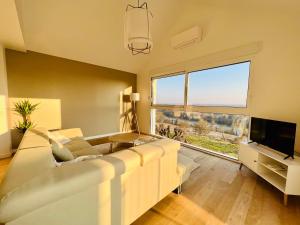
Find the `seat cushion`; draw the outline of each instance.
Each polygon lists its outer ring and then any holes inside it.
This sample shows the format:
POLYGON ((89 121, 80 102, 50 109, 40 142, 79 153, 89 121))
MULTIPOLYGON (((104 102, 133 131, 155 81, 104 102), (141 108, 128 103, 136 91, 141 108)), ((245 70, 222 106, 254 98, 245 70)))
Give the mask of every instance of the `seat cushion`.
POLYGON ((179 151, 180 154, 184 155, 189 158, 196 162, 197 159, 201 156, 203 156, 203 153, 196 150, 190 149, 185 147, 181 147, 181 149, 179 151))
POLYGON ((92 147, 92 145, 90 144, 85 140, 81 137, 73 137, 75 138, 71 138, 70 141, 64 144, 64 147, 68 148, 71 152, 73 152, 84 149, 92 147))
POLYGON ((102 153, 96 149, 92 148, 94 147, 89 147, 87 148, 82 149, 75 151, 72 152, 72 153, 74 157, 86 156, 91 155, 102 155, 102 153))
POLYGON ((111 144, 112 143, 103 143, 105 144, 101 144, 93 146, 92 145, 92 149, 93 149, 100 153, 101 154, 108 154, 110 152, 111 144))
POLYGON ((182 182, 185 182, 189 177, 192 172, 200 166, 201 165, 197 163, 192 159, 184 155, 179 153, 178 156, 178 166, 181 167, 182 172, 183 170, 182 182))

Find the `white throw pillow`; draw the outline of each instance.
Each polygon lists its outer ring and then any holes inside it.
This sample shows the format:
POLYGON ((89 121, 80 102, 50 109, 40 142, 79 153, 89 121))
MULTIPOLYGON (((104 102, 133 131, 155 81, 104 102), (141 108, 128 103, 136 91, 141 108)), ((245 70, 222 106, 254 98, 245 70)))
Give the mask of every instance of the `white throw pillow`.
POLYGON ((54 131, 52 132, 48 132, 48 137, 53 140, 62 144, 65 144, 71 141, 71 139, 63 135, 61 135, 58 131, 54 131))
POLYGON ((62 145, 62 144, 52 139, 50 139, 51 141, 52 151, 55 158, 61 161, 66 161, 73 160, 74 158, 74 157, 70 150, 62 145))

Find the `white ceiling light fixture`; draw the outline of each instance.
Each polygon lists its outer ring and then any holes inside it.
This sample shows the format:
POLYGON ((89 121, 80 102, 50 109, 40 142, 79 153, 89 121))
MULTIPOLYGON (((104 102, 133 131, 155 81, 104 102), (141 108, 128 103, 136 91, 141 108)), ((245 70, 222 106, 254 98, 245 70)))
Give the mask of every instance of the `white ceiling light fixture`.
POLYGON ((151 25, 152 15, 148 8, 147 1, 140 4, 139 0, 137 2, 137 6, 135 6, 128 4, 126 8, 125 19, 125 47, 131 51, 133 55, 140 54, 149 54, 153 47, 153 43, 151 33, 151 29, 150 31, 151 25))

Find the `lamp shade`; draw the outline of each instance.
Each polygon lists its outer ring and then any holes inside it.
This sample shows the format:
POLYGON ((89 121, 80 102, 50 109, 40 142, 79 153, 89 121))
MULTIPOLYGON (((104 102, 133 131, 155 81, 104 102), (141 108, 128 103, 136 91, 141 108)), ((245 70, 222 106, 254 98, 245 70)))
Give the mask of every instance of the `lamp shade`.
POLYGON ((130 100, 135 102, 140 100, 140 94, 138 93, 131 93, 130 98, 130 100))
POLYGON ((124 38, 124 42, 125 48, 131 50, 133 54, 145 53, 149 53, 153 46, 153 44, 150 29, 152 16, 148 9, 146 3, 141 6, 135 7, 127 7, 125 17, 124 38))

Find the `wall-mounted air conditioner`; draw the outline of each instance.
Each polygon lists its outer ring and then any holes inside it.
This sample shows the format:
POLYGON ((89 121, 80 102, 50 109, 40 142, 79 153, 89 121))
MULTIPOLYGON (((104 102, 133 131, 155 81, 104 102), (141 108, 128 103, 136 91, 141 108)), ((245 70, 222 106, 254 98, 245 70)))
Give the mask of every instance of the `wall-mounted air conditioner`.
POLYGON ((195 26, 191 28, 180 33, 176 35, 171 38, 171 44, 172 48, 177 49, 186 47, 201 40, 202 33, 200 28, 199 26, 195 26))

